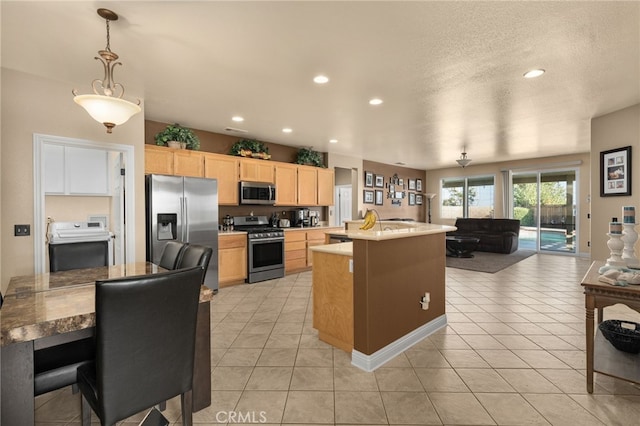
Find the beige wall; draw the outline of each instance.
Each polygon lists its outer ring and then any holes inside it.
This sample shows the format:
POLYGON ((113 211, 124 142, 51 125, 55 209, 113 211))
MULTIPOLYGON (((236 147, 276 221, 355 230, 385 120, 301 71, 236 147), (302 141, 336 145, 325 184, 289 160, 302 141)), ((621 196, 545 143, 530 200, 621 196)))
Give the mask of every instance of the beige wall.
POLYGON ((495 199, 494 209, 496 218, 504 217, 502 213, 504 208, 502 189, 504 182, 502 170, 538 170, 562 167, 577 168, 579 173, 578 182, 578 193, 576 197, 576 204, 579 210, 578 227, 579 243, 578 252, 582 255, 588 255, 589 251, 588 242, 590 238, 588 213, 590 212, 590 207, 587 201, 590 190, 590 154, 571 155, 505 162, 474 165, 473 163, 465 168, 458 167, 427 171, 425 192, 429 192, 438 194, 432 202, 432 223, 454 224, 455 219, 440 219, 440 192, 439 187, 441 179, 445 178, 490 175, 495 176, 495 199), (565 166, 580 161, 581 165, 565 166))
MULTIPOLYGON (((591 174, 593 178, 591 183, 592 211, 591 227, 592 231, 592 260, 606 260, 610 254, 607 244, 608 224, 612 217, 616 217, 622 222, 622 206, 636 206, 637 214, 640 207, 640 104, 591 119, 591 174), (632 196, 600 197, 600 152, 626 146, 632 146, 632 196)), ((640 244, 636 243, 635 247, 636 255, 640 257, 640 244)))
MULTIPOLYGON (((74 86, 82 88, 81 84, 48 80, 12 70, 2 69, 1 80, 2 93, 1 110, 3 125, 1 131, 1 172, 0 191, 2 198, 0 221, 0 247, 3 254, 0 261, 1 280, 0 288, 5 291, 11 276, 23 274, 31 274, 34 270, 34 236, 24 237, 13 237, 13 224, 29 224, 33 227, 34 214, 33 151, 33 134, 37 133, 104 142, 110 142, 135 146, 136 193, 135 218, 136 260, 145 260, 144 190, 144 114, 138 114, 123 125, 115 128, 113 134, 108 135, 102 125, 96 122, 81 108, 73 102, 71 90, 74 86)), ((91 77, 87 75, 86 88, 82 93, 87 92, 91 77)))

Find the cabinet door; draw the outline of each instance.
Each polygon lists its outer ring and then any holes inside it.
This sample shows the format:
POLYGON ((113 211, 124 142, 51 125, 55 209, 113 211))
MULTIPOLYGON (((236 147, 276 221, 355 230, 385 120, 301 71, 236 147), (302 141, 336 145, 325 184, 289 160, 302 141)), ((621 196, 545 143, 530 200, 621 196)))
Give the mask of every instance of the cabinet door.
POLYGON ((45 194, 65 194, 65 164, 64 153, 65 147, 61 145, 47 144, 43 144, 44 178, 44 186, 45 194))
POLYGON ((245 234, 240 235, 229 235, 227 236, 219 235, 218 266, 219 264, 219 281, 221 285, 227 283, 244 280, 247 276, 247 239, 245 234))
POLYGON ((204 176, 207 178, 215 178, 218 182, 218 201, 220 205, 239 205, 238 183, 239 171, 239 160, 235 157, 226 155, 204 154, 204 176))
POLYGON ((204 164, 203 153, 189 150, 174 150, 174 174, 178 176, 200 177, 204 177, 204 164))
POLYGON ((306 232, 302 231, 285 231, 285 272, 288 273, 306 268, 306 256, 307 258, 306 250, 306 232))
POLYGON ((280 163, 276 165, 275 170, 276 201, 276 205, 291 206, 297 205, 297 166, 280 163))
POLYGON ((309 166, 298 166, 298 205, 305 206, 313 206, 318 204, 317 195, 317 168, 309 166))
POLYGON ((65 151, 66 193, 70 195, 109 195, 109 177, 108 154, 107 150, 74 147, 66 146, 65 151))
POLYGON ((267 160, 259 160, 240 158, 240 180, 243 181, 274 183, 274 168, 273 163, 271 163, 267 160))
POLYGON ((146 144, 145 147, 145 174, 158 174, 173 175, 174 173, 173 165, 174 161, 173 152, 174 150, 164 147, 146 144))
POLYGON ((334 178, 334 169, 317 169, 318 179, 318 205, 323 206, 330 206, 334 205, 334 193, 335 189, 334 178))

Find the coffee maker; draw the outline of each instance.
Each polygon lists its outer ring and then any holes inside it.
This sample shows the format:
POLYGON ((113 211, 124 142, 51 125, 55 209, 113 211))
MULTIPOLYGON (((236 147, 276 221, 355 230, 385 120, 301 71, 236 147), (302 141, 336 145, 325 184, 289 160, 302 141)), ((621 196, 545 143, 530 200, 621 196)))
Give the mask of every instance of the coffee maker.
POLYGON ((309 213, 310 225, 308 226, 315 227, 319 225, 319 212, 315 211, 310 211, 309 213))
POLYGON ((298 208, 291 213, 293 213, 292 218, 292 226, 297 227, 306 227, 310 226, 309 208, 298 208))

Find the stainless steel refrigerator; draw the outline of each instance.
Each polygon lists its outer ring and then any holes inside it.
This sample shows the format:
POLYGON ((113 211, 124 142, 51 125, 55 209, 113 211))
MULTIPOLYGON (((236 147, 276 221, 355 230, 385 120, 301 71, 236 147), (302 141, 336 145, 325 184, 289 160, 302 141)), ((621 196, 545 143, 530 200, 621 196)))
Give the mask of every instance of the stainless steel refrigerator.
POLYGON ((206 246, 213 248, 213 252, 205 278, 205 285, 217 292, 218 288, 218 207, 217 180, 201 178, 158 175, 146 175, 146 225, 147 239, 146 248, 147 260, 158 264, 164 247, 168 241, 177 241, 206 246))

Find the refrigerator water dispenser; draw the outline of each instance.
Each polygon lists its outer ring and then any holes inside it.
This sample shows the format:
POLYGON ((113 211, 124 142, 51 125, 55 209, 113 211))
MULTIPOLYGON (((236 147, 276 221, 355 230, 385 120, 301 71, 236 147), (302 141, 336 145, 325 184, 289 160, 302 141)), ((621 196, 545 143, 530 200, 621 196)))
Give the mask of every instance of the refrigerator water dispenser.
POLYGON ((177 230, 177 214, 161 213, 157 215, 158 228, 157 226, 157 241, 170 240, 176 240, 177 236, 176 232, 177 230))

